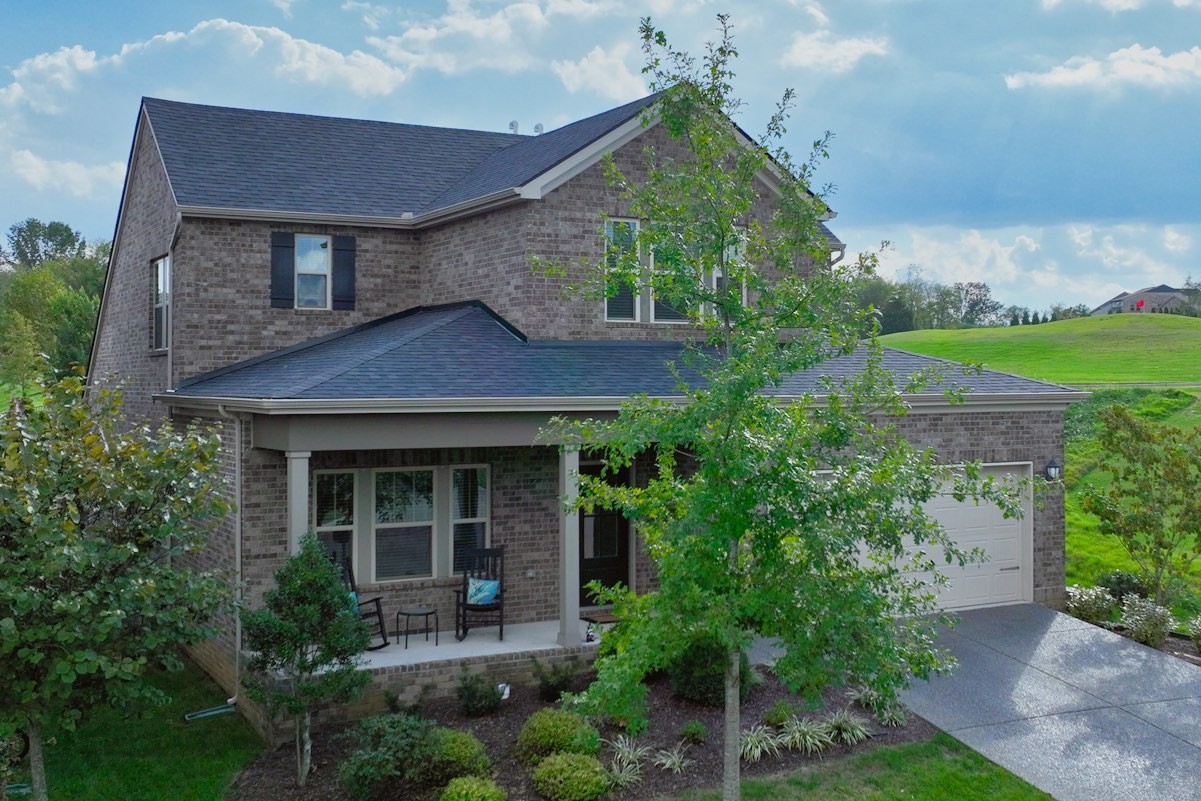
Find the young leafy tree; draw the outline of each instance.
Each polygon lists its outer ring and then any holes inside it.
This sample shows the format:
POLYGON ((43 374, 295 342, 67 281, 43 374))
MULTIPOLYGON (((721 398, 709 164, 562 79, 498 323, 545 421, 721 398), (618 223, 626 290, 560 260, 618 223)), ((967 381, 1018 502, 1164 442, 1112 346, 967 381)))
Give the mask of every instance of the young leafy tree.
MULTIPOLYGON (((739 798, 739 654, 758 635, 778 639, 786 652, 775 668, 787 686, 815 695, 830 684, 864 684, 892 699, 912 675, 925 676, 943 664, 932 643, 935 590, 910 571, 932 569, 934 556, 907 555, 905 544, 915 542, 942 561, 966 559, 922 508, 951 477, 930 451, 916 451, 889 425, 888 416, 904 412, 900 394, 916 386, 884 371, 875 339, 859 346, 864 316, 856 311, 852 282, 867 276, 870 264, 828 266, 828 250, 818 224, 826 206, 809 188, 815 161, 824 155, 826 140, 817 141, 813 157, 798 165, 781 145, 791 93, 787 93, 757 146, 730 122, 740 105, 732 95, 734 46, 727 16, 718 16, 720 39, 710 44, 701 63, 668 45, 666 35, 645 18, 640 29, 653 89, 662 92, 651 112, 670 142, 645 151, 646 178, 635 182, 609 160, 607 174, 640 224, 635 248, 611 248, 586 283, 612 293, 625 283, 687 311, 703 337, 678 364, 683 404, 645 397, 628 398, 615 421, 559 422, 547 437, 599 454, 613 471, 640 457, 653 460, 643 487, 614 486, 602 477, 581 476, 579 507, 616 509, 635 522, 657 567, 659 590, 638 597, 620 589, 603 592, 624 622, 613 631, 613 652, 597 661, 597 680, 578 701, 586 711, 609 713, 636 726, 644 719, 645 675, 674 661, 698 637, 719 642, 726 652, 723 798, 739 798), (819 394, 789 387, 789 376, 859 349, 863 369, 854 377, 827 380, 819 394), (766 194, 775 208, 768 221, 759 213, 766 194), (637 254, 655 254, 652 272, 637 254)), ((1015 506, 970 466, 954 491, 1015 506)))
POLYGON ((303 538, 299 550, 275 572, 276 587, 266 592, 264 609, 243 613, 245 644, 253 653, 248 663, 253 675, 246 680, 252 699, 266 704, 273 713, 283 710, 294 716, 298 786, 304 786, 311 768, 311 725, 313 712, 326 703, 351 701, 370 681, 370 673, 359 670, 361 655, 369 644, 370 634, 343 580, 340 568, 327 557, 316 537, 311 532, 303 538))
POLYGON ((1107 487, 1091 486, 1085 489, 1083 508, 1100 519, 1100 531, 1117 537, 1140 569, 1158 603, 1165 604, 1172 584, 1185 578, 1201 554, 1201 429, 1184 430, 1138 417, 1125 407, 1113 406, 1100 413, 1103 425, 1098 438, 1104 452, 1110 456, 1100 467, 1113 478, 1107 487))
POLYGON ((129 427, 120 414, 121 393, 104 387, 88 390, 80 374, 72 374, 52 383, 39 379, 40 404, 16 398, 0 416, 0 628, 0 707, 20 722, 30 736, 34 798, 47 799, 43 746, 55 729, 70 729, 93 705, 164 701, 162 693, 144 681, 154 665, 181 667, 177 648, 215 635, 211 619, 231 601, 227 577, 191 566, 207 542, 209 523, 227 512, 221 486, 218 437, 196 429, 129 427))

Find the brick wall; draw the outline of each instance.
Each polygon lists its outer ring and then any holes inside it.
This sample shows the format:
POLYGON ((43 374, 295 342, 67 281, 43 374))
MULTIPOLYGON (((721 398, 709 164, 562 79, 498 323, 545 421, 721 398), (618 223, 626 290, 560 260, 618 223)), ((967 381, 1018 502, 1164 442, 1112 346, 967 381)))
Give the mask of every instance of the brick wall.
MULTIPOLYGON (((1012 412, 981 412, 950 411, 941 413, 913 413, 895 421, 898 429, 910 442, 919 447, 931 447, 938 453, 942 462, 950 464, 972 461, 999 463, 1032 461, 1035 475, 1045 470, 1046 462, 1052 458, 1063 464, 1063 413, 1058 411, 1012 412)), ((1061 609, 1066 601, 1064 583, 1065 557, 1063 490, 1053 487, 1037 496, 1033 516, 1034 562, 1034 602, 1061 609)))
POLYGON ((197 374, 382 317, 418 305, 420 274, 415 233, 390 229, 319 225, 301 225, 213 219, 185 218, 173 263, 175 280, 173 379, 175 383, 197 374), (355 236, 356 253, 356 309, 348 311, 271 308, 270 299, 271 237, 272 231, 355 236))
POLYGON ((90 373, 91 379, 118 377, 125 385, 125 413, 133 419, 165 417, 165 410, 151 402, 151 394, 167 388, 167 358, 165 352, 151 351, 151 330, 153 287, 152 260, 168 254, 174 229, 176 207, 153 138, 140 123, 136 148, 132 155, 124 210, 114 247, 103 304, 103 316, 90 373))
MULTIPOLYGON (((506 545, 506 624, 558 619, 559 503, 557 450, 549 447, 314 452, 309 470, 480 464, 490 465, 492 545, 506 545)), ((273 573, 288 557, 286 463, 283 453, 261 449, 247 449, 243 463, 243 578, 247 603, 253 607, 261 605, 262 593, 273 584, 273 573)), ((368 576, 356 576, 362 597, 383 597, 386 622, 391 631, 400 606, 429 605, 437 608, 442 629, 452 630, 454 618, 454 590, 461 585, 461 575, 372 585, 368 576)))

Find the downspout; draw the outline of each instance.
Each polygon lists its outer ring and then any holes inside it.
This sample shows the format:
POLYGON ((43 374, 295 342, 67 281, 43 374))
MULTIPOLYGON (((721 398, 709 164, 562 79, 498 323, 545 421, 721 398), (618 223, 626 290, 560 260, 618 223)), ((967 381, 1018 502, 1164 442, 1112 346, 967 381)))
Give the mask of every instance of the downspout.
POLYGON ((167 308, 167 342, 168 346, 166 355, 167 365, 167 386, 170 390, 174 385, 173 361, 174 347, 174 338, 173 334, 175 311, 175 296, 174 289, 176 280, 175 255, 175 250, 182 233, 182 213, 177 207, 175 223, 171 240, 168 250, 168 266, 169 296, 167 308))
POLYGON ((236 705, 240 688, 241 655, 242 651, 242 626, 241 613, 243 598, 242 531, 242 458, 243 420, 241 416, 229 413, 223 403, 216 408, 221 417, 233 421, 235 434, 235 463, 234 470, 235 496, 234 501, 235 597, 236 601, 235 616, 235 650, 234 655, 235 677, 234 695, 225 702, 230 705, 236 705))

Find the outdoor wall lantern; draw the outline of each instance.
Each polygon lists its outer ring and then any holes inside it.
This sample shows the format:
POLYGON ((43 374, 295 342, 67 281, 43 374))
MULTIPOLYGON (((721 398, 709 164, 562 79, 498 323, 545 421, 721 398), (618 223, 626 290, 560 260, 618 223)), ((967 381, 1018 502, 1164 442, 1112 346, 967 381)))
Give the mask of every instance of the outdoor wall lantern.
POLYGON ((1045 478, 1049 481, 1056 481, 1060 479, 1062 475, 1062 466, 1053 456, 1046 465, 1045 472, 1045 478))

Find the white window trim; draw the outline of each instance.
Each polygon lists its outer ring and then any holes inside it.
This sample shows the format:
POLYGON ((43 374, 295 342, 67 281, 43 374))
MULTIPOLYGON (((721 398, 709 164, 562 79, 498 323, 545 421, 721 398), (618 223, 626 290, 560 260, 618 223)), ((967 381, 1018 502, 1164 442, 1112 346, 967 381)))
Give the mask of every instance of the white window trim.
MULTIPOLYGON (((640 286, 634 288, 633 306, 634 312, 633 318, 614 318, 609 316, 609 299, 608 295, 603 299, 604 305, 604 318, 606 322, 634 323, 641 322, 642 291, 640 286)), ((629 224, 635 235, 635 247, 637 251, 637 257, 641 262, 641 254, 637 239, 637 233, 640 229, 640 223, 638 219, 614 217, 606 220, 605 237, 606 259, 610 243, 609 234, 609 225, 615 223, 629 224)))
POLYGON ((367 540, 371 571, 372 584, 384 584, 417 580, 425 580, 437 577, 440 551, 440 537, 437 524, 439 501, 438 494, 437 467, 404 467, 402 468, 375 468, 370 470, 370 497, 371 511, 369 519, 370 531, 367 540), (429 473, 431 480, 431 518, 426 521, 383 523, 377 522, 376 494, 375 489, 376 477, 385 473, 420 473, 429 473), (376 560, 377 532, 379 528, 430 528, 430 550, 429 571, 423 574, 394 578, 382 579, 378 577, 376 560))
POLYGON ((325 468, 313 471, 310 480, 309 523, 316 534, 351 531, 350 551, 353 572, 362 584, 390 585, 450 578, 458 574, 454 569, 454 528, 455 524, 484 523, 484 547, 491 547, 493 535, 493 491, 491 465, 487 463, 466 463, 446 465, 402 467, 358 468, 325 468), (408 523, 376 523, 375 477, 380 473, 426 472, 432 474, 433 514, 431 520, 408 523), (430 527, 431 533, 430 572, 424 575, 379 579, 376 574, 376 531, 380 527, 390 528, 413 527, 430 527), (316 485, 318 475, 350 474, 354 477, 353 522, 351 526, 319 526, 317 519, 316 485), (470 518, 454 518, 453 470, 484 470, 486 489, 483 515, 470 518))
POLYGON ((350 535, 349 551, 351 559, 351 566, 355 576, 359 577, 359 565, 358 550, 356 541, 357 527, 360 518, 358 506, 358 500, 360 493, 360 480, 359 471, 352 469, 320 469, 312 472, 310 496, 310 527, 315 534, 332 533, 348 531, 350 535), (352 521, 350 525, 340 525, 324 526, 320 525, 317 519, 317 483, 319 476, 328 475, 347 475, 351 475, 353 484, 352 491, 351 511, 352 521))
POLYGON ((154 296, 152 304, 152 316, 151 345, 153 351, 168 351, 171 346, 171 301, 172 289, 171 260, 169 254, 152 260, 154 288, 154 296), (158 344, 156 333, 156 324, 160 307, 163 311, 162 333, 162 345, 158 344), (165 291, 160 294, 160 272, 164 276, 165 291))
POLYGON ((332 309, 333 257, 333 238, 327 235, 298 233, 293 236, 293 278, 294 282, 293 291, 293 305, 297 310, 306 311, 327 311, 332 309), (299 258, 299 242, 300 238, 320 239, 325 241, 326 260, 323 271, 302 270, 299 258), (300 277, 302 275, 323 275, 325 279, 325 301, 323 306, 300 306, 300 277))
POLYGON ((457 464, 448 466, 450 478, 447 495, 449 508, 448 537, 450 561, 448 570, 450 574, 454 575, 455 551, 454 529, 457 524, 484 523, 484 542, 483 547, 491 547, 492 531, 491 515, 492 507, 492 488, 490 464, 457 464), (454 491, 453 476, 455 470, 474 470, 484 470, 486 489, 484 515, 471 518, 455 518, 454 513, 454 491))

